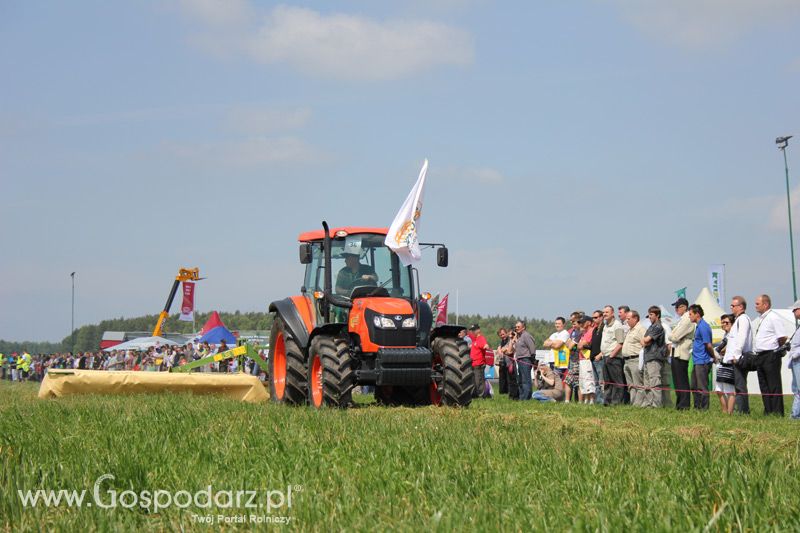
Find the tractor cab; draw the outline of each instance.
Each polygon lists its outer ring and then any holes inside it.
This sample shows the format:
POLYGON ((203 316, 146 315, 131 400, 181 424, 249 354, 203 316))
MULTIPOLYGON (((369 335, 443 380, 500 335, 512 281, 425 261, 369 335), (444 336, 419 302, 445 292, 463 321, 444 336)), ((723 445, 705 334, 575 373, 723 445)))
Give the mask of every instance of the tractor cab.
MULTIPOLYGON (((340 236, 330 240, 331 272, 334 293, 350 300, 361 297, 390 297, 411 299, 413 284, 410 267, 404 267, 397 256, 384 243, 386 230, 377 229, 372 232, 348 233, 346 229, 340 229, 335 233, 340 236)), ((321 239, 301 244, 301 259, 307 260, 304 284, 304 290, 311 292, 325 291, 325 258, 324 241, 321 239)))
POLYGON ((315 240, 301 246, 301 254, 310 247, 305 256, 307 260, 304 289, 315 296, 318 324, 340 323, 345 324, 349 333, 353 335, 360 351, 372 354, 385 347, 415 347, 417 343, 417 325, 419 312, 427 313, 426 328, 430 328, 429 308, 420 306, 415 295, 411 267, 403 266, 397 255, 385 245, 386 229, 357 229, 352 232, 343 228, 334 231, 334 238, 328 240, 328 248, 330 252, 329 267, 326 266, 326 239, 315 240), (326 274, 329 270, 331 297, 326 298, 326 274))

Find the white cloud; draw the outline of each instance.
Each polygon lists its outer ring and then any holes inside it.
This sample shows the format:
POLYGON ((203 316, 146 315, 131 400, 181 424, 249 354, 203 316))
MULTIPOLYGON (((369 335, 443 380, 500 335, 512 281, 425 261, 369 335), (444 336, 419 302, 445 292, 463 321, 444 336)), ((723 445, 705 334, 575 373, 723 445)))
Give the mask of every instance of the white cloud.
MULTIPOLYGON (((781 194, 756 196, 746 198, 740 197, 730 197, 717 206, 710 206, 708 212, 709 218, 714 219, 722 217, 730 217, 733 213, 739 220, 755 220, 757 228, 774 232, 781 233, 788 231, 788 218, 787 199, 785 193, 781 194)), ((795 232, 800 228, 800 185, 790 190, 793 225, 795 232)))
POLYGON ((490 167, 450 167, 442 170, 440 175, 445 179, 462 183, 474 183, 488 185, 499 185, 506 181, 506 177, 499 171, 490 167))
POLYGON ((316 150, 301 139, 289 136, 283 137, 257 137, 234 141, 187 143, 168 143, 164 145, 164 149, 173 155, 196 163, 220 165, 227 167, 254 167, 273 164, 288 163, 305 163, 317 161, 320 157, 316 150))
POLYGON ((205 24, 216 26, 224 26, 239 25, 244 23, 253 16, 252 8, 248 0, 178 0, 179 7, 181 11, 193 18, 205 24))
POLYGON ((303 128, 309 121, 312 115, 312 110, 308 107, 301 107, 288 109, 269 106, 254 106, 236 106, 227 112, 224 122, 226 127, 235 132, 250 135, 263 135, 290 130, 297 130, 303 128))
POLYGON ((402 19, 379 21, 364 16, 345 14, 325 14, 306 8, 279 5, 266 14, 261 24, 254 29, 242 14, 255 8, 238 1, 232 9, 226 9, 227 3, 208 0, 183 1, 184 10, 193 18, 205 23, 201 33, 190 38, 194 43, 217 56, 245 55, 262 64, 284 64, 310 75, 345 80, 368 81, 399 79, 443 65, 465 66, 472 63, 474 56, 473 40, 468 32, 451 26, 426 20, 402 19), (218 17, 228 24, 217 23, 218 17))
MULTIPOLYGON (((767 223, 767 228, 776 231, 788 231, 788 217, 787 200, 785 195, 781 196, 774 196, 770 197, 770 202, 769 217, 767 223)), ((800 213, 800 185, 791 190, 790 196, 791 200, 793 230, 797 232, 799 223, 798 216, 800 213)))
POLYGON ((784 23, 790 28, 790 20, 800 15, 800 2, 794 0, 609 0, 619 8, 624 18, 645 35, 667 43, 689 49, 715 49, 722 48, 753 31, 766 27, 772 27, 784 23))

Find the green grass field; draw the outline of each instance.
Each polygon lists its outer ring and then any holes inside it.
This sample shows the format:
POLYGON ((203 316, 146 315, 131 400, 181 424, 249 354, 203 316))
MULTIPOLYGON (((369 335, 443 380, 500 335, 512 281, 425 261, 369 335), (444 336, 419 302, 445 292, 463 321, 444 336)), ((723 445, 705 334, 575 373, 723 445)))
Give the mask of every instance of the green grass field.
MULTIPOLYGON (((207 530, 220 528, 216 516, 288 516, 290 530, 455 530, 700 531, 800 531, 800 425, 788 419, 766 419, 761 415, 724 417, 715 403, 709 413, 511 402, 505 399, 476 401, 469 409, 377 407, 361 396, 359 407, 344 411, 284 407, 271 404, 252 405, 206 397, 175 395, 115 397, 80 397, 44 401, 36 399, 37 385, 0 384, 0 523, 5 530, 207 530), (285 501, 281 508, 179 508, 153 509, 50 506, 23 507, 18 491, 41 489, 86 489, 91 496, 96 479, 106 473, 115 477, 101 482, 101 501, 108 506, 111 491, 188 491, 193 494, 210 486, 217 491, 258 490, 258 499, 280 503, 279 490, 285 501), (212 514, 213 526, 199 521, 212 514), (291 486, 291 508, 285 500, 291 486)), ((761 413, 760 402, 754 398, 754 413, 761 413)))

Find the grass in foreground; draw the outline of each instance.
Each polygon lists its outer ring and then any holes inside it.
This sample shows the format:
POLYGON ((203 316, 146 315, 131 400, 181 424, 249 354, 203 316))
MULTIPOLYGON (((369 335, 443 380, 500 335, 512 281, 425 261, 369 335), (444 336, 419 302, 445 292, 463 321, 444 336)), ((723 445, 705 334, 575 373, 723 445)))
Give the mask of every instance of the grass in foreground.
MULTIPOLYGON (((470 409, 420 408, 384 408, 367 404, 345 411, 290 408, 271 404, 251 405, 213 398, 182 395, 111 397, 88 396, 49 401, 36 399, 37 386, 1 382, 0 387, 0 523, 6 530, 122 530, 209 529, 199 518, 211 515, 217 529, 217 516, 287 516, 290 529, 316 530, 366 529, 648 531, 703 530, 800 531, 800 430, 796 422, 757 415, 725 417, 714 404, 710 413, 511 402, 506 399, 476 401, 470 409), (102 482, 101 499, 108 504, 110 491, 200 491, 212 484, 213 491, 260 490, 293 490, 292 505, 274 509, 169 507, 155 513, 141 508, 57 507, 23 507, 17 492, 36 489, 86 489, 89 503, 96 480, 105 473, 115 476, 102 482)), ((753 413, 762 412, 756 400, 753 413)))

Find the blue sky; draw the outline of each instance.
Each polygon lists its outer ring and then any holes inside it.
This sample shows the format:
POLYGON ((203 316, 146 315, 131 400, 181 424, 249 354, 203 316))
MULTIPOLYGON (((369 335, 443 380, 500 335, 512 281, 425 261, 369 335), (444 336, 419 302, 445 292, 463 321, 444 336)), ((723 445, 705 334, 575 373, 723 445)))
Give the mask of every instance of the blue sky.
POLYGON ((206 277, 196 290, 200 310, 265 310, 270 301, 298 292, 303 272, 297 261, 296 236, 326 219, 333 225, 389 225, 427 156, 430 162, 420 238, 450 245, 451 267, 438 270, 431 255, 421 264, 424 289, 456 295, 460 312, 550 317, 574 310, 626 303, 640 310, 653 303, 669 304, 674 290, 687 285, 690 298, 704 286, 708 264, 726 263, 728 295, 768 292, 779 307, 792 302, 783 158, 773 142, 776 136, 797 133, 787 150, 795 212, 800 212, 800 50, 800 3, 793 0, 717 0, 542 2, 495 2, 476 0, 285 2, 178 0, 162 2, 0 2, 0 187, 0 339, 59 340, 70 333, 70 272, 76 271, 76 325, 160 311, 177 268, 198 266, 206 277))

